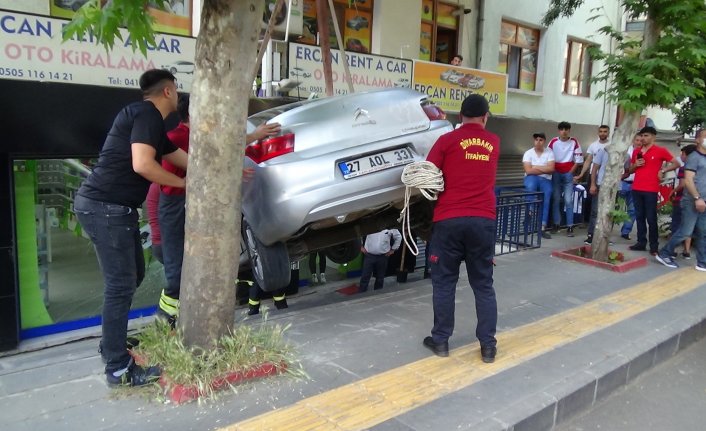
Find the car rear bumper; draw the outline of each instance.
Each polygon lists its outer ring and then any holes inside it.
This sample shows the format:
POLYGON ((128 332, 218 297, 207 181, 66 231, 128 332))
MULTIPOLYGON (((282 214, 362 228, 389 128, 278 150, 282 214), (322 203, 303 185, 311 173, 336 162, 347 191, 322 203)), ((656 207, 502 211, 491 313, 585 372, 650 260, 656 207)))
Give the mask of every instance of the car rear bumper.
POLYGON ((450 125, 446 125, 419 133, 386 140, 383 145, 375 143, 331 153, 337 156, 316 156, 308 157, 305 151, 286 155, 287 160, 278 160, 271 164, 267 162, 257 165, 246 157, 245 166, 255 168, 255 173, 249 181, 244 181, 242 187, 242 206, 244 216, 259 239, 267 246, 280 241, 285 242, 303 231, 307 227, 315 228, 335 224, 346 224, 362 216, 394 204, 401 204, 404 198, 404 186, 401 181, 402 166, 396 167, 346 180, 337 166, 337 162, 368 153, 379 152, 385 149, 409 146, 415 150, 415 161, 424 160, 431 147, 440 135, 451 130, 450 125))

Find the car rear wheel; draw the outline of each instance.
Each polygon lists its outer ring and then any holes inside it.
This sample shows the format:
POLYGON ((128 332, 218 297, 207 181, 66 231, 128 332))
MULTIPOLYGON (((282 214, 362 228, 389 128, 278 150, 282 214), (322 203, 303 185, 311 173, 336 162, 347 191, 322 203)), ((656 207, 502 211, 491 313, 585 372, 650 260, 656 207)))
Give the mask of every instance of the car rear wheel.
POLYGON ((264 245, 255 235, 247 221, 243 219, 243 235, 245 244, 250 261, 253 278, 264 292, 271 292, 288 286, 290 281, 290 266, 287 249, 284 243, 279 242, 269 246, 264 245))
POLYGON ((341 264, 349 262, 356 258, 360 252, 361 242, 357 239, 325 248, 324 252, 329 260, 333 261, 334 263, 341 264))

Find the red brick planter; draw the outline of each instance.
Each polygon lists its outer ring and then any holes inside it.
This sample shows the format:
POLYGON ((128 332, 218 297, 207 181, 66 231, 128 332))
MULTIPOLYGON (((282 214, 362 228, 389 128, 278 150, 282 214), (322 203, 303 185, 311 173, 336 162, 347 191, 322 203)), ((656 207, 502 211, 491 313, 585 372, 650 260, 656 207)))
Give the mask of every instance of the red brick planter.
MULTIPOLYGON (((285 372, 287 368, 287 364, 283 362, 278 364, 268 362, 256 366, 248 370, 229 372, 222 376, 218 377, 211 382, 209 386, 211 390, 220 390, 234 384, 242 383, 247 381, 279 374, 285 372)), ((204 391, 200 390, 197 385, 189 385, 175 384, 171 383, 168 375, 162 374, 159 380, 159 384, 167 391, 166 395, 171 402, 178 404, 194 400, 204 395, 204 391)), ((144 366, 147 362, 146 358, 131 351, 130 352, 136 363, 144 366)))
MULTIPOLYGON (((284 372, 287 367, 285 363, 275 364, 269 363, 265 363, 245 371, 230 372, 213 380, 210 385, 211 390, 220 390, 234 384, 236 384, 255 379, 275 375, 284 372)), ((174 403, 178 404, 194 400, 204 395, 197 385, 192 385, 170 384, 168 376, 161 375, 159 382, 162 387, 167 389, 167 397, 174 403)))
POLYGON ((603 269, 621 273, 627 272, 634 269, 646 266, 647 264, 647 257, 642 257, 620 262, 614 264, 612 263, 596 261, 592 259, 577 255, 583 249, 586 253, 590 253, 590 246, 583 246, 561 251, 552 251, 552 256, 585 264, 603 269))

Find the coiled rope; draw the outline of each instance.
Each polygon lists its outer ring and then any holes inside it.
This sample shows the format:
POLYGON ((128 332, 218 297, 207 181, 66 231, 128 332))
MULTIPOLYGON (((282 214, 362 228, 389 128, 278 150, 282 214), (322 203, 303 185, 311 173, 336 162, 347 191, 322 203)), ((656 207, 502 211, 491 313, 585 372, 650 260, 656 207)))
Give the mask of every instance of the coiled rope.
POLYGON ((408 249, 416 256, 420 253, 412 235, 410 218, 409 213, 409 203, 413 187, 418 188, 423 196, 429 200, 437 200, 438 194, 444 190, 444 182, 442 173, 433 163, 426 161, 420 161, 406 165, 401 176, 401 180, 406 187, 404 205, 397 222, 402 222, 402 234, 404 242, 408 249))

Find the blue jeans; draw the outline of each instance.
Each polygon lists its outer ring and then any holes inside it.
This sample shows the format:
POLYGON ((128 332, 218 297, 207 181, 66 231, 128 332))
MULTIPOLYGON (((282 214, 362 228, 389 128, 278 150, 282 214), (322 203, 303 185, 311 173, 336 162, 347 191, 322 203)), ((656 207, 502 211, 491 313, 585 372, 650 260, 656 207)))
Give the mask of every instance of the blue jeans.
POLYGON ((431 331, 434 342, 439 343, 446 342, 453 332, 455 321, 455 296, 461 262, 465 262, 469 282, 474 294, 477 319, 476 336, 482 346, 495 346, 497 342, 495 337, 497 322, 497 305, 495 292, 493 286, 493 260, 495 240, 495 220, 479 217, 460 217, 443 220, 433 224, 432 243, 429 259, 433 290, 434 325, 431 331))
POLYGON ((167 195, 161 192, 159 202, 159 220, 164 269, 167 282, 167 286, 163 292, 172 299, 179 299, 180 293, 180 286, 184 248, 185 202, 185 195, 167 195))
POLYGON ((543 227, 548 226, 550 208, 550 204, 552 192, 552 180, 536 175, 526 175, 524 178, 524 186, 527 191, 534 192, 543 192, 543 209, 541 218, 543 227))
POLYGON ((635 210, 632 193, 632 182, 621 181, 621 189, 618 193, 619 196, 623 198, 626 204, 626 210, 630 219, 630 220, 624 222, 621 228, 621 235, 629 235, 632 230, 635 219, 635 210))
POLYGON ((124 368, 129 364, 130 356, 126 348, 128 316, 135 290, 143 280, 145 273, 144 257, 140 236, 137 209, 126 206, 97 201, 77 195, 74 204, 74 211, 83 229, 89 236, 93 242, 103 276, 105 285, 102 315, 102 354, 106 361, 105 372, 110 373, 124 368))
POLYGON ((674 252, 675 247, 679 245, 685 238, 692 236, 693 232, 697 230, 697 238, 695 238, 697 263, 701 266, 706 267, 706 212, 700 213, 696 211, 693 201, 682 199, 681 203, 682 217, 681 224, 677 231, 672 233, 671 237, 667 244, 660 250, 660 255, 665 256, 671 256, 674 252))
POLYGON ((573 211, 574 192, 573 175, 570 173, 555 173, 552 176, 553 198, 553 220, 556 225, 561 225, 561 210, 562 193, 563 195, 563 199, 566 218, 566 226, 573 226, 574 209, 573 211))
POLYGON ((636 216, 637 232, 637 244, 643 246, 647 245, 648 225, 649 223, 649 248, 651 252, 656 252, 658 248, 657 204, 658 192, 646 192, 633 190, 632 193, 636 216))

